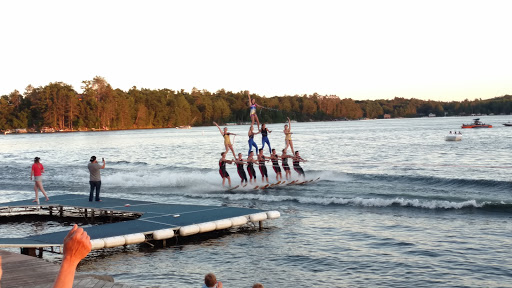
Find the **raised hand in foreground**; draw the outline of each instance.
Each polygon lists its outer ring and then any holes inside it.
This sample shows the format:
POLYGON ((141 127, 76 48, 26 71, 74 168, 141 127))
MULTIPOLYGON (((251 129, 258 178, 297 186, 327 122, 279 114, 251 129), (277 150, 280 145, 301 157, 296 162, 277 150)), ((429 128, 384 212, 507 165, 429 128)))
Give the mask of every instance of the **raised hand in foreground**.
POLYGON ((72 288, 76 269, 78 264, 91 250, 91 245, 90 238, 84 230, 75 224, 74 226, 65 238, 64 237, 63 259, 60 270, 53 287, 56 288, 72 288))

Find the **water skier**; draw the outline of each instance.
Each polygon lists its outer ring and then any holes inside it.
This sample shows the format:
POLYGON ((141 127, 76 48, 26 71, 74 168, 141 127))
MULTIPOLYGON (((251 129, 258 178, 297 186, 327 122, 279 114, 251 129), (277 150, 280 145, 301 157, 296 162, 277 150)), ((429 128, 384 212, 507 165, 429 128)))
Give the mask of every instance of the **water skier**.
POLYGON ((282 180, 282 176, 281 169, 279 165, 279 155, 276 154, 276 150, 274 149, 272 149, 272 153, 270 157, 270 158, 272 162, 272 166, 276 174, 276 181, 278 181, 282 180))
POLYGON ((285 176, 288 181, 291 176, 291 170, 288 164, 288 158, 293 158, 293 156, 287 155, 286 151, 284 148, 282 151, 282 155, 280 156, 282 161, 283 170, 285 171, 285 176))
POLYGON ((249 91, 247 91, 247 93, 249 100, 250 111, 251 125, 252 127, 254 124, 255 119, 257 122, 258 131, 260 128, 260 123, 257 114, 256 115, 257 110, 256 110, 258 106, 261 107, 260 105, 256 104, 256 103, 255 99, 251 99, 249 91))
POLYGON ((290 148, 291 146, 292 154, 295 154, 291 137, 292 132, 291 131, 291 122, 289 118, 290 117, 287 117, 288 121, 288 124, 284 126, 284 128, 283 132, 285 135, 285 148, 283 149, 287 150, 289 146, 290 148))
POLYGON ((265 167, 265 162, 266 162, 270 161, 264 158, 266 157, 263 155, 263 150, 259 150, 258 159, 259 165, 259 169, 262 176, 262 182, 264 182, 266 177, 266 182, 269 183, 268 179, 268 175, 266 165, 265 167))
POLYGON ((215 124, 219 130, 224 139, 224 143, 226 150, 225 149, 226 154, 230 149, 232 151, 233 157, 235 157, 236 158, 234 150, 230 140, 230 135, 234 135, 236 136, 238 134, 231 133, 227 131, 227 127, 224 127, 223 132, 217 123, 215 122, 212 123, 215 124))
POLYGON ((253 131, 253 126, 250 126, 248 134, 249 138, 248 142, 249 146, 248 155, 250 154, 252 146, 253 147, 255 147, 256 151, 257 154, 259 149, 257 145, 254 141, 254 135, 258 134, 261 132, 259 131, 255 133, 253 131))
POLYGON ((271 133, 272 131, 267 129, 266 126, 266 124, 262 124, 261 130, 260 130, 262 137, 262 148, 260 149, 264 149, 265 145, 265 143, 268 145, 269 149, 269 153, 272 153, 272 151, 270 143, 268 137, 268 133, 271 133))
POLYGON ((231 186, 231 180, 229 175, 226 169, 226 163, 230 164, 234 163, 232 162, 234 161, 225 159, 226 152, 222 152, 221 154, 221 158, 219 161, 219 173, 223 179, 222 184, 223 188, 225 185, 225 180, 228 179, 228 182, 230 188, 231 186))
POLYGON ((250 151, 249 156, 246 161, 247 161, 247 169, 249 176, 249 181, 252 185, 253 178, 255 185, 257 181, 256 178, 256 174, 255 170, 253 166, 254 164, 258 164, 258 161, 252 157, 254 157, 254 151, 250 151))
POLYGON ((246 174, 243 167, 245 163, 248 163, 242 157, 242 153, 238 153, 238 158, 234 161, 237 167, 237 172, 241 179, 241 186, 245 183, 247 186, 247 182, 248 182, 246 174))
POLYGON ((299 151, 296 151, 295 153, 295 157, 293 157, 293 167, 295 171, 299 174, 299 177, 303 177, 305 180, 305 174, 303 170, 300 166, 300 162, 304 162, 308 161, 299 156, 299 151))

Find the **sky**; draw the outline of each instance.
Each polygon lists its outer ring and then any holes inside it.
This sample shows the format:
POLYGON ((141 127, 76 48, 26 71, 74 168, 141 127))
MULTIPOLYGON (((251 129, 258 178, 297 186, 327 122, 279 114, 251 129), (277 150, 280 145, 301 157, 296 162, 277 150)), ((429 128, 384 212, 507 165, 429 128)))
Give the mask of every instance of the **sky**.
POLYGON ((213 92, 222 89, 233 91, 247 90, 266 97, 315 93, 359 100, 401 97, 448 101, 480 98, 486 99, 512 93, 512 44, 510 17, 512 1, 432 0, 338 1, 278 1, 221 1, 125 1, 24 1, 0 1, 0 95, 6 95, 16 89, 23 93, 27 85, 44 86, 51 82, 62 82, 72 85, 77 92, 81 92, 82 81, 102 76, 115 88, 126 90, 131 88, 168 89, 191 91, 193 87, 213 92))

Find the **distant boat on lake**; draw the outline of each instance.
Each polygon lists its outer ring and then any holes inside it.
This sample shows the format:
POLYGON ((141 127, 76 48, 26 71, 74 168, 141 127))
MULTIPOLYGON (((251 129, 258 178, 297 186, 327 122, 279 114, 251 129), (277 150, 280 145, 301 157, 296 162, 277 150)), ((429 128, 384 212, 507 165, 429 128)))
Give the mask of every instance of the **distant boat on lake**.
POLYGON ((492 125, 486 124, 481 122, 479 118, 473 120, 475 121, 471 124, 462 124, 462 127, 460 128, 492 128, 492 125))

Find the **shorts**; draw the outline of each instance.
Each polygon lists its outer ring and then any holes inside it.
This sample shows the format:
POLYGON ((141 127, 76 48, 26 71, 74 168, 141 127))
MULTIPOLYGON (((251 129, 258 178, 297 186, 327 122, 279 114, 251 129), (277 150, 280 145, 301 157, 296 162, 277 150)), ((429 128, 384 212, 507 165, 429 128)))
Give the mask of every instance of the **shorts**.
POLYGON ((246 174, 244 170, 237 170, 238 173, 241 179, 241 180, 246 182, 248 181, 247 178, 246 174))
POLYGON ((247 170, 249 175, 249 179, 256 179, 255 169, 251 166, 252 167, 248 167, 247 170))
POLYGON ((305 176, 305 174, 302 168, 300 167, 294 167, 294 169, 299 175, 300 176, 305 176))
POLYGON ((42 176, 34 176, 34 181, 37 182, 42 182, 43 178, 42 176))
POLYGON ((260 174, 261 172, 262 177, 268 177, 267 170, 266 166, 259 166, 260 174))
POLYGON ((222 169, 219 169, 219 173, 222 178, 226 178, 230 176, 229 175, 227 171, 222 169))
POLYGON ((290 171, 290 167, 287 165, 283 165, 283 169, 286 171, 290 171))
POLYGON ((281 173, 281 168, 278 166, 273 166, 273 168, 276 174, 277 173, 281 173))

